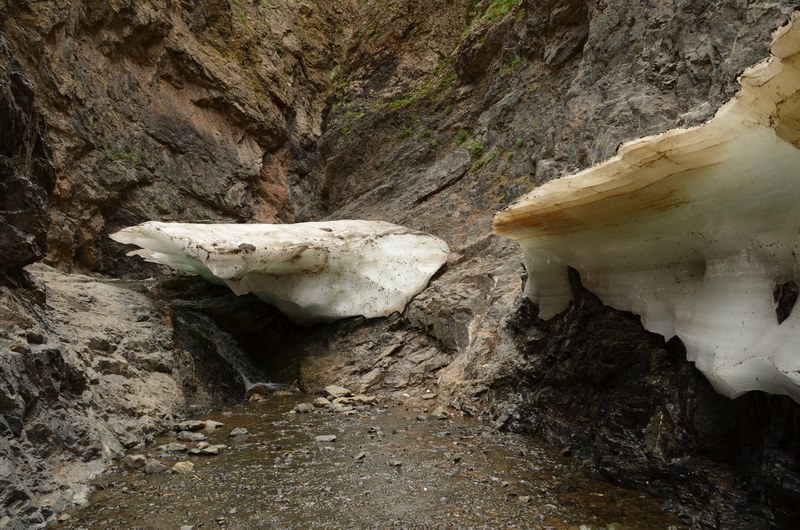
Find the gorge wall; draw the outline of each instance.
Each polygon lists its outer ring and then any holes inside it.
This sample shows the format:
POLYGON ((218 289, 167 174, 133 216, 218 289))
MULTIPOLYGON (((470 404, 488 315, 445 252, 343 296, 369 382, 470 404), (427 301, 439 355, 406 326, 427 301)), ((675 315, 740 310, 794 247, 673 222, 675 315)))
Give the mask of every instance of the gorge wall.
MULTIPOLYGON (((333 381, 359 391, 417 395, 434 388, 440 401, 505 428, 524 430, 549 438, 605 477, 670 496, 669 506, 696 527, 753 528, 797 523, 797 405, 784 399, 749 394, 732 402, 716 395, 686 360, 681 345, 645 333, 634 317, 606 309, 574 279, 576 302, 547 324, 522 297, 522 254, 514 243, 491 236, 492 213, 536 185, 608 158, 621 142, 674 127, 701 123, 737 90, 736 74, 766 56, 772 29, 787 19, 794 2, 581 0, 337 1, 49 2, 10 0, 0 4, 0 239, 4 249, 2 306, 8 317, 2 329, 4 456, 17 477, 3 502, 9 521, 42 521, 70 499, 46 500, 57 484, 35 491, 23 478, 26 469, 79 460, 94 443, 85 461, 101 467, 123 445, 140 443, 173 415, 214 401, 213 388, 235 388, 233 373, 205 381, 203 363, 213 362, 215 345, 186 331, 209 314, 224 328, 227 299, 198 287, 143 283, 133 279, 165 273, 123 256, 126 249, 106 238, 114 230, 148 220, 258 222, 358 218, 395 222, 443 237, 453 251, 447 265, 401 314, 368 321, 355 319, 298 333, 272 312, 246 337, 241 326, 228 327, 240 340, 233 347, 271 359, 291 358, 291 369, 280 378, 297 378, 311 392, 333 381), (95 282, 151 316, 118 315, 119 322, 139 322, 151 345, 130 345, 124 327, 97 327, 90 317, 74 328, 95 330, 75 339, 59 320, 71 314, 62 291, 95 282), (142 426, 128 421, 139 413, 118 403, 91 402, 107 379, 130 388, 152 376, 169 388, 170 401, 153 406, 152 421, 142 426), (59 398, 89 417, 102 408, 108 417, 86 429, 85 441, 45 448, 57 421, 59 398), (82 375, 56 382, 42 375, 61 372, 65 362, 82 375), (62 275, 70 271, 129 278, 121 282, 62 275), (20 267, 42 258, 57 270, 38 268, 26 275, 20 267)), ((240 300, 245 314, 258 304, 240 300)))

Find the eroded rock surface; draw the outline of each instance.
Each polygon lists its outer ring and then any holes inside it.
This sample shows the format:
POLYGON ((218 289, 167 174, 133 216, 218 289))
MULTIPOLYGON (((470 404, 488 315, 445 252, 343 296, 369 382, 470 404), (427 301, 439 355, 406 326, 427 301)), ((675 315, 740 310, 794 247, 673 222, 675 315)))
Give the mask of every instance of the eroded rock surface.
POLYGON ((184 317, 150 298, 135 284, 60 273, 44 266, 30 266, 29 271, 34 285, 27 290, 0 288, 0 413, 0 456, 3 462, 0 526, 36 526, 71 505, 87 503, 88 480, 104 469, 111 459, 121 456, 125 449, 145 443, 172 424, 175 416, 242 396, 243 388, 229 368, 217 355, 214 343, 202 348, 203 336, 185 325, 172 322, 184 317))

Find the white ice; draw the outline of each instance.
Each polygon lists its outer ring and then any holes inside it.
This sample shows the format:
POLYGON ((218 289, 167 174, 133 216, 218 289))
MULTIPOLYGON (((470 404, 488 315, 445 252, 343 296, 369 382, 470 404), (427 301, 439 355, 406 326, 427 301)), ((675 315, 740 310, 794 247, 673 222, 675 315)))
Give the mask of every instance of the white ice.
POLYGON ((148 222, 121 230, 110 236, 115 241, 142 247, 128 255, 138 255, 151 262, 162 264, 181 271, 198 274, 210 281, 227 285, 237 294, 252 293, 278 308, 292 320, 299 323, 323 322, 351 316, 379 317, 402 311, 411 299, 425 288, 433 274, 446 262, 450 250, 445 242, 433 236, 385 222, 345 220, 340 221, 288 224, 205 224, 148 222))

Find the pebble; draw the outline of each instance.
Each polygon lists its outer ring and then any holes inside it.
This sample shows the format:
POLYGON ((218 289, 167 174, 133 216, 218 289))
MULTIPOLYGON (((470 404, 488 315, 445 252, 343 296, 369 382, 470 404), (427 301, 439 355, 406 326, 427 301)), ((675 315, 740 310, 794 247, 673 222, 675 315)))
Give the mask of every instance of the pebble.
POLYGON ((221 422, 213 420, 206 420, 204 430, 209 431, 213 431, 222 427, 225 425, 223 422, 221 422))
POLYGON ((400 467, 402 466, 402 462, 398 460, 392 460, 388 462, 391 467, 400 467))
POLYGON ((240 427, 236 427, 238 428, 234 428, 230 433, 230 436, 233 437, 244 436, 248 435, 248 431, 246 428, 240 427))
POLYGON ((202 420, 187 420, 181 422, 176 425, 176 430, 181 431, 198 431, 204 429, 206 426, 206 422, 202 420))
POLYGON ((180 527, 180 530, 193 530, 193 526, 185 525, 184 525, 180 527))
POLYGON ((148 474, 156 474, 161 473, 167 470, 167 466, 166 466, 157 460, 151 459, 147 460, 144 466, 144 472, 148 474))
POLYGON ((124 465, 130 469, 137 469, 144 466, 146 462, 146 457, 143 455, 127 455, 124 459, 124 465))
POLYGON ((194 442, 199 442, 207 440, 207 436, 201 433, 197 432, 193 432, 184 430, 178 434, 178 439, 183 441, 194 442))
POLYGON ((293 410, 298 413, 309 413, 314 411, 314 405, 313 405, 309 403, 300 403, 295 406, 293 410))
POLYGON ((212 445, 205 445, 201 447, 199 443, 196 448, 189 450, 189 454, 196 455, 206 455, 215 456, 219 454, 221 450, 222 450, 228 447, 222 444, 212 445))
POLYGON ((324 390, 330 396, 334 398, 347 397, 352 395, 352 391, 344 387, 336 385, 327 385, 324 390))
POLYGON ((333 442, 337 439, 337 435, 319 435, 315 437, 315 441, 319 443, 328 443, 333 442))
POLYGON ((331 405, 331 403, 327 398, 323 397, 318 397, 313 401, 313 406, 320 408, 327 407, 331 405))
POLYGON ((450 418, 450 414, 443 406, 439 406, 432 412, 431 417, 441 420, 446 420, 450 418))
POLYGON ((187 474, 193 472, 194 468, 194 463, 186 461, 181 461, 173 465, 171 469, 174 472, 181 474, 187 474))
POLYGON ((365 459, 366 455, 366 452, 361 452, 354 456, 354 460, 359 461, 365 459))
POLYGON ((159 446, 158 449, 161 451, 169 453, 182 452, 187 451, 187 445, 175 442, 172 442, 167 444, 159 446))

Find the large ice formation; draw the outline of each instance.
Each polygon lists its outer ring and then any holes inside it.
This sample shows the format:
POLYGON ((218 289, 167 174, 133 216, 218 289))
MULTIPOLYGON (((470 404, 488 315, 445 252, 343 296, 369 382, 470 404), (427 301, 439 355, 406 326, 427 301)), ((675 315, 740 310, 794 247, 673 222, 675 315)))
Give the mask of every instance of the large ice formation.
POLYGON ((403 309, 410 299, 424 289, 431 277, 447 260, 449 249, 445 242, 435 237, 386 222, 346 220, 314 223, 282 224, 203 224, 148 222, 121 230, 110 237, 118 242, 137 245, 143 249, 128 253, 178 270, 199 274, 210 281, 227 285, 237 294, 252 293, 278 308, 294 321, 301 323, 325 321, 356 315, 371 317, 385 316, 403 309))
POLYGON ((689 357, 721 393, 732 398, 751 389, 789 395, 800 402, 800 307, 792 311, 800 283, 800 43, 800 13, 795 13, 789 23, 775 31, 770 58, 741 74, 741 89, 707 124, 694 128, 673 130, 625 144, 612 159, 571 176, 548 182, 494 216, 495 233, 518 240, 523 248, 529 276, 526 293, 540 307, 540 317, 548 319, 565 308, 571 297, 566 268, 577 268, 585 286, 610 306, 639 314, 645 327, 669 338, 676 335, 684 342, 689 357))

